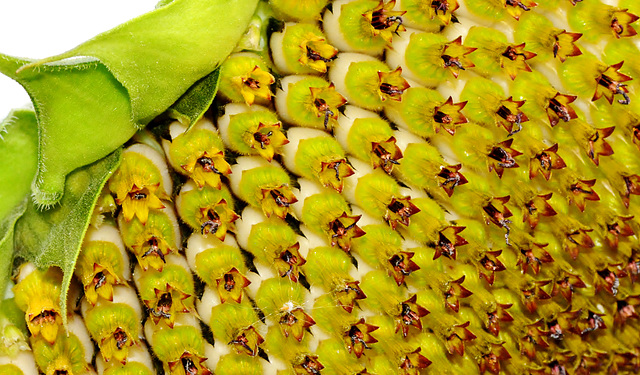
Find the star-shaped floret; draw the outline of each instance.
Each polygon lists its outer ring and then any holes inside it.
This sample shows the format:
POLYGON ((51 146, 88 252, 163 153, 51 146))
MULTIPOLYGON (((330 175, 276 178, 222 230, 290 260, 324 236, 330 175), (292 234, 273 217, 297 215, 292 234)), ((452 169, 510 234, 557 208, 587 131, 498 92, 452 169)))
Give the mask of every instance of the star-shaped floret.
POLYGON ((374 8, 362 14, 362 15, 370 26, 370 34, 375 37, 379 36, 387 42, 387 44, 391 44, 393 35, 395 33, 406 30, 402 24, 402 17, 407 11, 393 11, 396 1, 394 0, 387 2, 380 0, 379 4, 374 8))
POLYGON ((537 54, 524 50, 525 46, 525 43, 517 45, 510 45, 502 52, 500 60, 501 66, 513 81, 520 70, 528 72, 532 71, 526 61, 538 55, 537 54))
POLYGON ((239 90, 247 105, 252 105, 254 102, 256 97, 270 100, 273 95, 269 86, 275 82, 275 78, 269 72, 262 70, 257 64, 253 69, 245 75, 231 78, 233 83, 239 90))
POLYGON ((248 286, 251 282, 234 267, 217 280, 216 278, 217 289, 221 302, 224 303, 229 299, 239 303, 241 302, 244 288, 248 286))
POLYGON ((557 154, 558 148, 558 144, 556 143, 550 147, 539 152, 532 158, 530 159, 529 178, 532 179, 536 177, 540 172, 546 180, 549 180, 551 176, 551 170, 556 169, 561 169, 566 167, 564 160, 557 154))
POLYGON ((245 133, 245 142, 262 157, 271 162, 275 154, 281 150, 281 147, 289 142, 286 136, 282 130, 282 123, 278 122, 273 124, 267 124, 260 122, 258 126, 245 133))
POLYGON ((437 134, 441 128, 448 132, 449 134, 454 135, 455 131, 455 125, 466 123, 468 122, 467 118, 460 111, 465 107, 467 103, 466 101, 457 103, 453 103, 451 95, 446 101, 446 102, 434 108, 433 120, 434 130, 437 134))
POLYGON ((302 39, 300 46, 301 52, 299 62, 303 65, 322 73, 327 72, 327 63, 336 58, 338 51, 335 47, 327 43, 326 39, 310 32, 302 39))
POLYGON ((554 36, 555 41, 553 45, 553 51, 554 57, 556 57, 562 62, 566 61, 567 58, 573 56, 578 56, 582 54, 581 50, 574 43, 584 34, 578 33, 567 32, 566 30, 563 30, 554 36))
POLYGON ((331 130, 337 121, 340 107, 344 106, 347 102, 346 98, 336 91, 335 86, 332 82, 328 87, 310 87, 311 96, 308 104, 309 110, 317 116, 315 117, 324 117, 324 127, 331 130))
POLYGON ((378 94, 382 102, 385 102, 386 100, 401 101, 403 92, 410 87, 409 83, 402 76, 402 71, 401 67, 397 67, 396 69, 390 72, 386 72, 378 71, 378 94))
POLYGON ((463 46, 462 43, 462 37, 460 36, 452 41, 445 44, 441 56, 443 63, 443 67, 449 69, 454 77, 457 78, 461 70, 465 70, 476 65, 469 59, 468 55, 478 48, 463 46))
POLYGON ((596 79, 597 85, 592 101, 595 101, 604 96, 611 105, 615 95, 622 95, 624 99, 619 99, 618 102, 625 105, 630 103, 630 99, 628 95, 629 91, 624 83, 625 82, 632 80, 632 78, 619 72, 619 70, 625 62, 621 60, 621 62, 607 67, 596 79))

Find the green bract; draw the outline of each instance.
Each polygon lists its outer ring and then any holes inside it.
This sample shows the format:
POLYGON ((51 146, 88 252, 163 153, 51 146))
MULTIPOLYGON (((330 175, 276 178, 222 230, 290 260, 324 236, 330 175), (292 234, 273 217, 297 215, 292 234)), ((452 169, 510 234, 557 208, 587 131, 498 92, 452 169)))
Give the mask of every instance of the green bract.
POLYGON ((39 211, 35 203, 28 204, 26 211, 16 224, 15 233, 15 255, 32 262, 38 267, 59 266, 64 272, 64 279, 62 285, 62 297, 60 301, 63 319, 66 319, 66 297, 84 235, 88 227, 93 210, 101 190, 107 180, 120 163, 121 152, 119 149, 100 161, 77 170, 69 175, 63 198, 56 207, 43 212, 39 211))
POLYGON ((37 163, 37 131, 35 115, 32 110, 14 110, 9 115, 0 125, 0 176, 0 195, 3 199, 0 199, 0 259, 7 260, 0 268, 0 300, 4 297, 6 283, 9 277, 13 250, 13 228, 16 221, 24 212, 27 206, 31 182, 35 174, 37 163))
MULTIPOLYGON (((38 61, 16 58, 0 54, 0 72, 20 83, 32 98, 35 111, 27 110, 14 111, 0 126, 0 132, 8 133, 0 141, 0 234, 0 254, 3 259, 11 259, 13 253, 41 267, 57 265, 65 272, 63 295, 67 292, 79 249, 97 199, 105 182, 121 162, 120 146, 154 118, 166 111, 188 127, 196 122, 210 105, 217 90, 219 76, 217 68, 235 47, 242 36, 258 4, 258 0, 176 0, 161 2, 155 10, 99 35, 68 52, 38 61), (219 22, 211 22, 221 14, 226 15, 219 22), (35 203, 29 204, 27 195, 32 195, 35 203), (14 242, 13 227, 17 219, 14 242)), ((0 270, 0 291, 3 295, 11 264, 10 260, 0 270)), ((66 298, 62 298, 63 314, 65 318, 66 298)))
POLYGON ((0 55, 0 71, 20 83, 33 99, 40 129, 40 150, 38 175, 33 187, 35 202, 48 206, 59 201, 64 189, 64 177, 74 169, 91 163, 107 155, 131 137, 135 131, 172 106, 171 114, 185 122, 192 122, 201 116, 203 109, 212 99, 217 81, 216 74, 211 74, 233 49, 242 35, 256 8, 257 0, 210 1, 206 0, 177 0, 104 33, 65 53, 39 61, 24 60, 0 55), (199 82, 186 96, 196 96, 201 100, 185 105, 183 100, 173 105, 195 82, 199 82), (224 22, 210 22, 220 14, 225 14, 224 22))

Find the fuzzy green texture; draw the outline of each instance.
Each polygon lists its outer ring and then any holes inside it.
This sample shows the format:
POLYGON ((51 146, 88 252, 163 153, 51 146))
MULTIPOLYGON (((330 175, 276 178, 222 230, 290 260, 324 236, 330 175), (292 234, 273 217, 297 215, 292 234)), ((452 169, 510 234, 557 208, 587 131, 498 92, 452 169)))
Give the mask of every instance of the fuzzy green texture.
POLYGON ((335 286, 345 280, 350 279, 349 273, 353 266, 349 257, 345 252, 338 248, 334 247, 318 247, 310 250, 307 258, 307 262, 304 266, 305 274, 310 284, 322 286, 328 292, 332 291, 335 286))
POLYGON ((194 309, 195 293, 193 279, 191 273, 182 266, 174 264, 167 264, 161 272, 153 270, 149 270, 142 275, 138 282, 139 287, 138 290, 140 298, 143 302, 147 300, 152 300, 156 298, 155 288, 164 291, 168 284, 173 289, 189 296, 181 302, 188 308, 194 309))
POLYGON ((400 191, 400 187, 394 178, 381 171, 375 171, 362 177, 358 181, 355 192, 356 203, 368 213, 373 216, 379 217, 384 216, 388 209, 387 208, 393 198, 401 198, 400 191))
POLYGON ((216 246, 205 250, 197 254, 195 260, 196 268, 195 270, 198 276, 210 287, 215 288, 217 283, 216 280, 221 278, 233 268, 236 268, 240 273, 245 274, 247 270, 240 250, 236 247, 221 243, 216 246))
POLYGON ((507 39, 504 33, 498 30, 479 26, 475 26, 470 28, 464 43, 469 47, 477 48, 478 49, 468 56, 475 65, 474 71, 481 75, 486 76, 499 75, 502 70, 500 60, 501 55, 505 50, 508 43, 507 39))
POLYGON ((419 242, 429 244, 437 240, 437 231, 444 229, 447 223, 444 219, 444 212, 437 202, 428 198, 417 198, 412 200, 413 204, 420 209, 420 212, 412 215, 410 224, 408 227, 408 232, 411 237, 419 242))
POLYGON ((363 15, 376 7, 380 2, 376 0, 356 0, 342 5, 339 21, 339 25, 342 35, 353 50, 364 53, 373 54, 377 54, 381 52, 387 43, 380 35, 374 36, 371 30, 372 26, 363 15))
POLYGON ((75 169, 95 162, 112 152, 132 136, 137 128, 131 121, 131 110, 126 90, 109 72, 106 66, 98 62, 85 62, 74 65, 48 65, 27 69, 18 75, 14 72, 31 61, 0 55, 0 71, 20 83, 34 100, 34 105, 39 128, 38 171, 32 185, 35 202, 46 207, 58 203, 64 192, 66 176, 75 169))
POLYGON ((166 5, 97 36, 68 52, 37 63, 56 61, 73 56, 92 56, 103 62, 118 81, 123 83, 131 100, 131 105, 134 121, 143 125, 167 109, 197 81, 210 73, 227 57, 241 37, 257 6, 257 0, 232 0, 228 1, 190 0, 175 0, 166 5), (220 14, 225 14, 224 22, 210 22, 220 14))
POLYGON ((145 365, 139 362, 129 361, 125 365, 120 365, 114 364, 113 366, 109 367, 104 371, 104 375, 153 375, 152 370, 145 365))
MULTIPOLYGON (((532 72, 525 75, 521 74, 515 79, 511 87, 511 92, 514 100, 526 100, 525 104, 520 109, 531 119, 541 119, 548 123, 546 109, 548 106, 548 101, 555 96, 558 91, 549 83, 545 76, 538 72, 532 72)), ((572 60, 568 60, 567 63, 572 60)))
POLYGON ((453 143, 456 154, 465 167, 477 170, 487 170, 487 155, 491 148, 490 146, 497 141, 494 136, 492 130, 473 124, 466 124, 456 136, 453 143), (470 149, 467 147, 473 147, 477 152, 465 152, 470 149))
POLYGON ((391 71, 389 67, 384 63, 376 60, 370 61, 361 61, 351 63, 345 77, 345 85, 351 99, 350 103, 372 111, 378 111, 382 109, 384 102, 383 102, 379 88, 380 81, 379 76, 379 72, 387 73, 391 71))
POLYGON ((90 277, 94 275, 94 265, 99 265, 109 269, 114 272, 116 276, 122 280, 124 279, 124 260, 119 248, 115 243, 106 241, 89 241, 84 243, 78 257, 75 273, 82 281, 86 277, 90 277))
POLYGON ((263 369, 259 358, 249 357, 245 355, 239 355, 234 353, 230 353, 221 357, 216 367, 216 374, 221 375, 236 375, 240 374, 253 375, 263 375, 263 369))
POLYGON ((555 37, 561 30, 555 28, 552 22, 543 15, 529 12, 526 17, 522 17, 517 24, 514 34, 515 43, 526 43, 526 49, 537 54, 536 61, 541 62, 546 61, 553 58, 553 46, 556 41, 555 37))
POLYGON ((223 185, 221 189, 216 189, 206 186, 202 189, 195 188, 192 190, 180 193, 180 199, 176 207, 181 219, 195 230, 200 230, 201 223, 198 218, 201 209, 207 207, 213 206, 225 199, 228 208, 234 210, 234 200, 228 188, 223 185))
POLYGON ((217 93, 220 79, 220 70, 219 68, 202 78, 189 88, 176 102, 171 105, 167 111, 170 117, 175 118, 189 129, 200 120, 211 105, 217 93))
POLYGON ((465 3, 469 10, 476 15, 481 17, 485 19, 496 21, 503 19, 505 17, 504 6, 500 0, 475 0, 471 1, 466 1, 465 3))
POLYGON ((357 358, 346 349, 343 341, 335 338, 330 338, 321 341, 317 349, 317 354, 320 360, 325 366, 323 373, 334 375, 341 374, 356 374, 366 369, 365 366, 358 361, 357 358))
MULTIPOLYGON (((444 24, 442 20, 436 16, 432 16, 433 10, 430 3, 423 0, 401 0, 400 11, 407 11, 403 16, 402 14, 403 19, 412 23, 418 28, 425 31, 434 32, 438 32, 444 24)), ((449 0, 449 5, 451 4, 451 0, 449 0)))
POLYGON ((320 137, 309 138, 301 140, 294 160, 296 167, 299 171, 301 176, 305 177, 312 180, 319 181, 319 174, 322 169, 322 163, 328 163, 340 160, 345 158, 345 152, 337 141, 333 137, 319 136, 320 137))
POLYGON ((295 124, 300 126, 320 129, 324 129, 324 115, 318 117, 314 112, 314 105, 311 93, 310 88, 327 88, 330 84, 324 78, 313 76, 308 76, 293 84, 289 84, 286 100, 287 110, 295 124))
POLYGON ((312 336, 307 333, 299 343, 294 337, 287 337, 282 333, 282 329, 276 325, 272 325, 268 330, 264 345, 270 356, 273 355, 277 358, 292 363, 292 364, 303 359, 305 355, 314 355, 309 351, 310 338, 312 336))
POLYGON ((202 357, 204 354, 204 346, 205 342, 198 328, 186 325, 187 326, 176 326, 172 329, 166 329, 156 330, 153 335, 153 350, 156 355, 162 362, 166 363, 179 360, 185 352, 202 357))
POLYGON ((269 2, 275 11, 279 13, 288 19, 301 22, 312 22, 319 19, 322 11, 329 1, 327 0, 308 0, 304 1, 292 0, 270 0, 269 2))
POLYGON ((9 375, 24 375, 23 371, 20 368, 13 364, 2 364, 4 365, 0 365, 0 371, 2 374, 9 375))
POLYGON ((251 147, 249 142, 253 141, 253 136, 261 123, 267 125, 273 125, 280 122, 278 116, 273 112, 269 110, 263 110, 259 111, 249 111, 231 115, 228 127, 229 137, 229 148, 244 155, 258 155, 257 151, 251 147))
MULTIPOLYGON (((596 57, 588 53, 582 55, 571 59, 562 64, 560 76, 565 87, 573 94, 592 97, 595 92, 597 85, 597 79, 601 72, 605 72, 606 66, 599 61, 596 57)), ((605 86, 599 89, 606 90, 605 86)), ((600 100, 606 100, 604 98, 600 100)))
POLYGON ((411 72, 418 78, 420 82, 427 86, 435 86, 454 77, 448 69, 443 66, 444 62, 441 57, 446 43, 451 42, 444 35, 432 33, 415 33, 410 36, 410 40, 405 53, 405 57, 406 63, 411 72))
POLYGON ((170 163, 175 170, 183 174, 187 173, 183 167, 189 164, 194 157, 200 157, 206 151, 211 152, 212 149, 223 151, 225 150, 224 144, 219 134, 215 131, 213 127, 204 127, 199 127, 193 128, 181 134, 172 140, 170 148, 167 157, 170 163))
POLYGON ((433 189, 438 183, 438 179, 437 175, 443 162, 438 149, 425 142, 426 143, 412 143, 407 146, 404 152, 400 165, 396 166, 396 170, 402 178, 402 180, 410 185, 420 188, 429 188, 433 189))
POLYGON ((241 87, 238 87, 232 80, 237 77, 247 76, 253 71, 256 66, 265 72, 269 72, 269 68, 262 58, 257 55, 250 53, 231 54, 221 65, 219 88, 219 93, 233 102, 240 103, 244 103, 245 100, 241 92, 241 87))
POLYGON ((494 117, 501 105, 500 100, 507 99, 502 88, 494 82, 488 79, 481 77, 472 77, 466 84, 460 95, 460 101, 467 101, 464 112, 466 117, 470 120, 479 124, 487 126, 495 126, 495 121, 494 117))
POLYGON ((101 343, 103 339, 109 338, 119 328, 125 331, 128 335, 128 339, 137 342, 141 331, 141 323, 138 315, 132 307, 123 303, 103 303, 95 306, 86 312, 84 322, 91 336, 97 343, 101 343))
POLYGON ((445 103, 442 95, 437 91, 421 87, 411 87, 404 92, 402 102, 395 104, 398 106, 402 119, 412 133, 422 137, 430 137, 435 135, 434 122, 435 107, 445 103))
POLYGON ((345 213, 350 214, 351 211, 349 206, 341 194, 333 191, 328 191, 320 194, 316 194, 304 199, 301 219, 303 223, 313 231, 319 234, 329 234, 329 223, 345 213))
POLYGON ((128 222, 124 219, 124 215, 119 215, 118 220, 121 236, 125 245, 130 249, 141 244, 142 242, 147 241, 152 237, 160 238, 165 241, 172 250, 177 250, 175 230, 174 226, 178 224, 163 210, 150 210, 146 224, 142 224, 139 220, 135 219, 128 222))
POLYGON ((583 34, 583 40, 592 43, 606 36, 607 37, 613 38, 613 32, 610 26, 613 14, 615 8, 609 5, 603 3, 598 0, 583 0, 580 5, 567 14, 567 18, 569 25, 572 29, 583 34))
POLYGON ((325 294, 315 299, 313 309, 313 315, 318 327, 333 337, 342 337, 348 330, 350 325, 355 323, 359 320, 357 314, 350 314, 341 307, 331 294, 325 294))
POLYGON ((380 270, 372 270, 362 277, 362 281, 360 285, 367 298, 362 301, 362 305, 374 311, 384 312, 392 316, 397 315, 401 312, 401 305, 402 301, 406 300, 403 289, 399 288, 392 278, 387 275, 386 271, 380 270))
POLYGON ((215 338, 227 343, 235 339, 241 332, 241 330, 248 328, 256 324, 261 323, 251 303, 248 299, 243 299, 241 303, 227 302, 217 305, 212 308, 211 317, 209 324, 215 338))
POLYGON ((281 167, 273 165, 262 165, 264 166, 242 171, 242 176, 238 190, 238 197, 248 203, 252 206, 258 208, 262 207, 262 202, 263 198, 262 189, 279 187, 283 185, 287 186, 291 186, 291 179, 285 170, 281 167))
MULTIPOLYGON (((606 45, 602 56, 602 60, 605 64, 610 65, 616 64, 623 60, 624 64, 619 71, 632 77, 640 77, 640 60, 630 57, 640 55, 640 50, 636 44, 630 39, 627 38, 623 39, 613 40, 606 45)), ((628 83, 634 82, 637 84, 636 80, 628 83)))
POLYGON ((347 143, 348 147, 348 151, 359 159, 366 162, 371 162, 373 158, 378 157, 373 154, 373 147, 372 142, 384 142, 394 135, 393 131, 387 122, 380 118, 356 118, 348 134, 347 143))
POLYGON ((275 258, 279 257, 281 252, 298 242, 298 237, 291 227, 281 220, 274 217, 253 225, 248 238, 247 250, 253 254, 261 261, 267 264, 271 264, 275 258))
POLYGON ((43 340, 36 339, 32 341, 32 351, 38 367, 43 373, 55 373, 56 370, 65 370, 70 373, 77 374, 84 373, 87 369, 87 365, 85 361, 83 343, 72 333, 68 333, 60 332, 57 337, 53 346, 43 340), (65 368, 56 368, 55 366, 65 364, 65 368))
POLYGON ((293 283, 287 278, 277 277, 263 280, 256 294, 255 300, 256 304, 261 310, 267 318, 277 322, 280 318, 280 313, 288 310, 288 304, 292 304, 294 308, 303 306, 308 292, 298 283, 293 283))
POLYGON ((373 224, 362 227, 366 235, 353 240, 353 247, 352 251, 359 255, 370 265, 374 267, 383 267, 389 265, 389 254, 393 254, 403 250, 403 240, 400 234, 387 225, 381 224, 373 224))
POLYGON ((38 146, 37 142, 38 132, 35 114, 32 110, 13 110, 0 124, 0 181, 4 182, 0 186, 0 212, 0 259, 6 260, 0 268, 0 301, 4 297, 6 286, 11 270, 14 249, 13 248, 14 225, 27 208, 31 183, 35 175, 37 166, 37 152, 38 146))

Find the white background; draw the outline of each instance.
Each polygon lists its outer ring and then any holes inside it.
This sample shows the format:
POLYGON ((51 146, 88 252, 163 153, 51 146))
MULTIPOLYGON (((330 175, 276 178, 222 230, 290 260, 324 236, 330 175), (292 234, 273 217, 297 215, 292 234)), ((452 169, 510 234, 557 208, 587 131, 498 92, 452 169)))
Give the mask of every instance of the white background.
MULTIPOLYGON (((61 53, 104 31, 108 30, 130 19, 154 9, 157 0, 7 0, 0 0, 0 52, 15 56, 33 58, 43 58, 61 53)), ((0 74, 0 120, 4 118, 12 108, 23 107, 30 102, 29 97, 18 83, 0 74)))

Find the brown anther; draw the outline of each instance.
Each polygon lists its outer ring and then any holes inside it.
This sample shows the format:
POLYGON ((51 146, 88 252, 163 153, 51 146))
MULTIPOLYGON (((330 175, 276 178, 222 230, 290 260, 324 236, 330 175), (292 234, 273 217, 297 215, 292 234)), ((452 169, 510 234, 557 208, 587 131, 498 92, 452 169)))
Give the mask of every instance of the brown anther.
POLYGON ((459 60, 459 58, 458 57, 454 57, 444 54, 441 57, 444 62, 443 67, 445 68, 453 66, 457 67, 457 68, 462 70, 466 70, 459 60))
POLYGON ((96 290, 102 286, 106 283, 107 279, 104 273, 102 271, 95 274, 93 279, 94 289, 96 290))
POLYGON ((330 62, 337 57, 337 55, 332 58, 325 58, 315 51, 308 46, 306 46, 307 53, 307 57, 311 60, 316 61, 322 61, 326 63, 330 62))
POLYGON ((226 291, 230 291, 235 287, 236 283, 234 278, 232 274, 228 273, 224 275, 224 279, 225 285, 224 283, 224 288, 226 291))
POLYGON ((165 317, 166 318, 170 318, 170 312, 172 305, 172 297, 171 293, 163 293, 159 298, 155 309, 152 309, 152 313, 157 316, 165 317))
MULTIPOLYGON (((522 57, 526 60, 526 55, 522 53, 518 53, 517 49, 511 46, 507 46, 506 50, 501 55, 513 61, 515 61, 518 57, 518 56, 522 57)), ((511 0, 506 0, 509 1, 511 0)))
POLYGON ((219 216, 216 212, 212 210, 208 210, 206 215, 209 220, 206 221, 201 224, 201 234, 208 234, 217 232, 218 228, 221 224, 221 220, 219 216))
POLYGON ((128 193, 128 194, 132 199, 137 200, 147 199, 147 194, 142 191, 138 190, 135 190, 128 193))
POLYGON ((434 10, 437 16, 437 12, 441 10, 444 15, 448 11, 449 7, 448 1, 444 0, 432 0, 430 5, 434 10))
POLYGON ((496 113, 502 118, 507 121, 517 126, 516 130, 510 130, 509 135, 516 134, 522 130, 522 122, 525 120, 526 116, 524 116, 522 112, 516 113, 518 114, 513 114, 508 108, 503 105, 498 110, 496 113))
POLYGON ((162 263, 166 263, 165 257, 158 244, 158 241, 156 237, 151 237, 147 242, 149 249, 142 255, 142 259, 143 258, 151 254, 154 254, 158 256, 164 262, 162 263))
POLYGON ((516 166, 516 162, 514 158, 506 151, 501 147, 494 147, 488 155, 491 158, 498 161, 498 165, 504 168, 511 168, 516 166))
POLYGON ((50 323, 55 323, 57 314, 58 313, 53 310, 43 310, 42 312, 31 319, 31 322, 35 325, 42 325, 50 323))
POLYGON ((525 11, 529 11, 531 9, 524 4, 520 1, 516 0, 506 0, 505 3, 506 5, 514 7, 519 7, 525 11))
POLYGON ((373 10, 372 16, 371 25, 374 29, 379 30, 385 30, 391 27, 395 23, 397 23, 396 29, 394 31, 395 34, 402 25, 403 20, 401 16, 389 16, 385 13, 388 11, 383 8, 381 9, 373 10))
POLYGON ((450 116, 450 115, 440 111, 436 111, 436 112, 433 117, 436 122, 444 124, 450 124, 453 120, 452 116, 450 116))
POLYGON ((554 98, 552 98, 549 102, 549 108, 555 112, 560 118, 566 122, 570 121, 571 119, 571 115, 570 117, 569 111, 566 106, 562 105, 559 101, 554 98))
POLYGON ((318 98, 314 100, 314 104, 319 112, 323 112, 325 113, 324 120, 324 125, 325 129, 327 128, 329 119, 330 117, 335 115, 335 113, 331 110, 329 106, 324 99, 320 98, 318 98))
POLYGON ((274 189, 269 192, 272 197, 277 205, 281 207, 289 207, 292 202, 279 191, 274 189))
POLYGON ((243 83, 250 88, 255 90, 260 88, 260 84, 258 80, 254 79, 254 78, 249 77, 245 79, 244 78, 243 83))
POLYGON ((404 91, 404 89, 402 89, 396 86, 386 83, 381 83, 379 88, 382 93, 388 95, 392 97, 397 97, 402 95, 404 91))
POLYGON ((113 336, 116 342, 116 345, 118 349, 122 349, 128 341, 128 337, 125 331, 118 327, 113 334, 113 336))
POLYGON ((624 28, 619 22, 617 18, 618 17, 614 17, 611 22, 610 26, 612 30, 616 33, 618 37, 624 32, 624 28))
POLYGON ((455 259, 456 257, 456 250, 454 244, 445 236, 441 233, 439 233, 438 246, 440 247, 442 255, 446 256, 444 257, 455 259))
POLYGON ((318 361, 317 356, 305 356, 303 362, 299 365, 294 366, 294 368, 298 367, 299 366, 307 372, 308 374, 317 375, 321 374, 321 370, 325 367, 318 361))
POLYGON ((182 357, 184 358, 181 358, 181 363, 186 375, 196 375, 198 372, 197 365, 196 367, 194 363, 190 358, 186 357, 182 357))
POLYGON ((270 137, 273 135, 273 131, 269 131, 268 133, 255 132, 253 135, 254 140, 260 144, 261 149, 266 149, 266 146, 270 145, 271 141, 270 137))
POLYGON ((452 196, 455 187, 468 183, 468 181, 459 171, 463 165, 459 164, 452 166, 442 166, 437 176, 445 180, 440 183, 440 185, 445 191, 449 197, 452 196))

